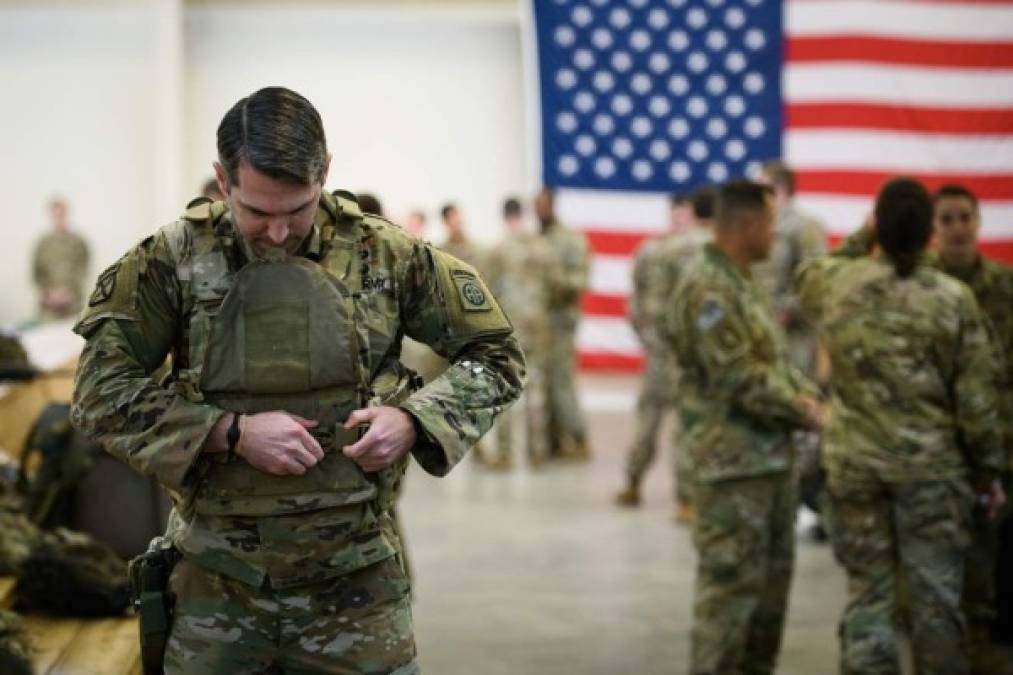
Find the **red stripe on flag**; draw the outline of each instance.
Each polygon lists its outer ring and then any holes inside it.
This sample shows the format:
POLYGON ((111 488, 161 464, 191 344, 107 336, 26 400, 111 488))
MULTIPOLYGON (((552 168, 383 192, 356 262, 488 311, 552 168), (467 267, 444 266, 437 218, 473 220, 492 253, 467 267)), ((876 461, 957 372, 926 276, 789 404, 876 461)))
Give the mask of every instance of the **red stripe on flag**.
POLYGON ((622 232, 591 228, 582 230, 587 239, 592 253, 607 255, 628 256, 634 254, 639 246, 648 238, 657 233, 639 232, 622 232))
POLYGON ((879 129, 954 134, 1004 134, 1013 133, 1013 112, 1009 109, 979 109, 895 106, 874 104, 864 104, 843 101, 816 103, 797 103, 785 105, 786 128, 848 128, 879 129))
POLYGON ((585 293, 582 298, 582 308, 584 313, 588 315, 615 317, 624 317, 628 316, 628 298, 624 296, 607 295, 594 293, 585 293))
POLYGON ((805 37, 788 38, 786 42, 786 61, 794 63, 829 62, 839 61, 884 63, 894 65, 907 65, 955 68, 996 68, 1013 66, 1013 44, 1006 42, 953 42, 934 40, 914 40, 856 35, 805 37))
MULTIPOLYGON (((817 193, 867 196, 876 194, 886 181, 899 173, 871 171, 821 170, 798 169, 796 173, 799 191, 817 193)), ((961 184, 975 193, 979 200, 1013 200, 1013 175, 921 174, 906 174, 921 181, 930 190, 935 190, 946 184, 961 184)))
POLYGON ((579 367, 583 369, 608 370, 614 370, 628 372, 637 372, 643 369, 643 358, 613 353, 580 352, 578 360, 579 367))

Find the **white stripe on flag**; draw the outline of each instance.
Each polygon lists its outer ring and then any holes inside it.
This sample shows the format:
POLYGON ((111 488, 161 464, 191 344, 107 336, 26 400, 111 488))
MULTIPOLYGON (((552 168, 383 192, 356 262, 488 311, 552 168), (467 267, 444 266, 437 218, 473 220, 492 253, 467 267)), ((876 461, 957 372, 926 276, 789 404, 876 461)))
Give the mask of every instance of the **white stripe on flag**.
MULTIPOLYGON (((809 193, 799 193, 797 200, 800 208, 817 216, 825 222, 831 233, 838 235, 846 235, 858 228, 872 209, 874 201, 873 197, 828 195, 809 193)), ((1006 239, 1013 238, 1013 201, 987 201, 980 204, 982 222, 981 239, 985 240, 1006 239)))
POLYGON ((790 0, 786 3, 785 33, 791 35, 809 34, 822 36, 856 34, 917 39, 960 41, 1002 41, 1013 40, 1013 10, 1008 4, 992 5, 969 2, 901 2, 885 0, 790 0))
POLYGON ((668 227, 668 196, 662 193, 637 193, 633 192, 561 188, 556 191, 555 207, 557 216, 567 226, 579 229, 606 229, 618 232, 662 232, 668 227))
POLYGON ((610 353, 625 356, 637 357, 642 354, 639 342, 628 321, 622 318, 595 316, 584 316, 578 326, 577 335, 577 347, 579 352, 604 353, 610 353))
POLYGON ((817 169, 846 170, 870 169, 901 173, 932 173, 1013 174, 1013 136, 956 136, 870 130, 855 131, 845 130, 788 130, 784 135, 784 151, 788 162, 798 171, 817 169))
POLYGON ((591 257, 589 291, 596 294, 629 296, 633 291, 632 276, 632 258, 627 256, 619 256, 596 254, 591 257))
POLYGON ((947 68, 922 68, 873 64, 839 63, 787 63, 784 73, 784 96, 791 103, 824 102, 842 102, 885 103, 898 105, 963 108, 986 107, 1013 107, 1013 69, 982 70, 947 68))

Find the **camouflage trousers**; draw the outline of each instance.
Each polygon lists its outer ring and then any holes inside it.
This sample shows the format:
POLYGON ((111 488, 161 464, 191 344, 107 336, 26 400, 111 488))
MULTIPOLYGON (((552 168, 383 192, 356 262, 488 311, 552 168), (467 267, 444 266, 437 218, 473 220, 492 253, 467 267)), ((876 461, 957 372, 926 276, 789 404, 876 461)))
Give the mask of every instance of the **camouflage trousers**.
MULTIPOLYGON (((968 623, 970 656, 972 663, 972 671, 988 672, 993 669, 987 666, 991 649, 991 626, 998 616, 996 579, 1000 542, 1000 526, 1010 512, 1010 505, 1009 501, 994 520, 989 519, 985 509, 973 508, 970 520, 970 541, 965 559, 964 590, 962 606, 968 623)), ((1007 495, 1013 485, 1007 473, 1003 481, 1007 495)))
POLYGON ((549 442, 545 393, 545 368, 543 359, 525 346, 527 382, 521 400, 498 417, 495 429, 496 447, 497 454, 504 459, 512 458, 515 428, 519 423, 523 425, 523 434, 527 455, 533 462, 538 463, 547 459, 549 442))
POLYGON ((183 674, 190 675, 274 673, 309 673, 414 675, 419 672, 414 660, 416 654, 408 595, 409 586, 396 556, 341 577, 285 589, 255 588, 184 560, 175 567, 168 586, 176 598, 174 615, 164 663, 166 675, 183 674))
MULTIPOLYGON (((627 458, 626 472, 630 482, 639 483, 656 457, 658 432, 666 414, 675 410, 676 373, 670 359, 652 355, 648 352, 641 388, 636 404, 634 439, 627 458)), ((692 484, 690 452, 680 442, 678 431, 678 415, 673 415, 676 424, 672 434, 674 457, 673 466, 675 470, 673 484, 677 501, 688 504, 692 502, 691 488, 692 484)))
POLYGON ((965 480, 955 480, 896 484, 843 482, 832 478, 829 483, 828 523, 836 557, 848 574, 849 599, 838 630, 841 643, 840 672, 845 675, 899 675, 900 669, 897 650, 898 580, 903 575, 910 604, 911 640, 918 675, 961 675, 969 672, 965 641, 965 624, 961 606, 969 508, 973 498, 965 480))
POLYGON ((546 360, 545 384, 550 450, 551 454, 556 455, 565 439, 577 443, 585 443, 587 438, 585 421, 576 392, 576 359, 575 328, 558 328, 553 331, 546 360))
POLYGON ((697 484, 693 489, 697 515, 693 535, 698 555, 698 569, 695 589, 694 620, 691 636, 691 675, 766 675, 774 672, 782 637, 794 560, 794 522, 797 505, 797 489, 794 477, 789 471, 777 474, 697 484))

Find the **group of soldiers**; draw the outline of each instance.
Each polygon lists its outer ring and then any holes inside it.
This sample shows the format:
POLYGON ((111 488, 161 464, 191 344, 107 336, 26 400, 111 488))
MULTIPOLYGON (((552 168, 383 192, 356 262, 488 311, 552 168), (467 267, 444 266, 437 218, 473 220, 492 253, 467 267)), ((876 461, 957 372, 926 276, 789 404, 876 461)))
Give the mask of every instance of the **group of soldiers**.
MULTIPOLYGON (((530 204, 536 223, 532 223, 520 198, 508 197, 502 207, 503 238, 494 246, 485 247, 468 236, 464 215, 458 205, 449 202, 441 207, 440 214, 444 232, 439 248, 480 271, 511 320, 515 336, 525 352, 527 385, 519 408, 503 411, 495 424, 493 449, 483 442, 473 450, 477 460, 492 470, 509 470, 514 464, 514 446, 522 447, 532 467, 553 459, 585 461, 590 455, 586 424, 575 387, 576 331, 581 310, 580 298, 588 283, 589 253, 585 237, 561 224, 555 213, 553 191, 546 188, 537 193, 530 204), (516 427, 521 427, 521 443, 517 443, 516 427)), ((448 363, 427 348, 409 339, 402 346, 402 361, 430 381, 441 373, 448 363)), ((383 215, 383 205, 375 195, 359 192, 357 199, 365 211, 383 215)), ((425 213, 413 211, 405 228, 416 238, 424 235, 425 213)))
POLYGON ((961 185, 944 186, 931 196, 917 181, 896 178, 884 187, 866 224, 831 254, 825 252, 826 232, 818 221, 793 206, 794 174, 781 162, 766 164, 760 182, 736 181, 672 198, 672 233, 644 243, 635 260, 631 320, 645 350, 648 365, 638 402, 635 439, 627 461, 627 485, 615 498, 622 507, 639 505, 641 480, 654 455, 660 418, 671 408, 679 412, 674 438, 676 521, 691 522, 699 558, 690 673, 773 673, 776 665, 792 573, 799 473, 816 472, 827 484, 818 501, 838 560, 848 573, 850 598, 840 625, 842 673, 899 673, 894 624, 901 619, 909 628, 918 673, 1004 673, 1012 667, 991 644, 990 628, 996 616, 997 551, 1013 449, 1010 408, 1013 397, 1013 269, 983 258, 978 247, 980 216, 976 196, 961 185), (934 231, 936 251, 925 251, 934 231))

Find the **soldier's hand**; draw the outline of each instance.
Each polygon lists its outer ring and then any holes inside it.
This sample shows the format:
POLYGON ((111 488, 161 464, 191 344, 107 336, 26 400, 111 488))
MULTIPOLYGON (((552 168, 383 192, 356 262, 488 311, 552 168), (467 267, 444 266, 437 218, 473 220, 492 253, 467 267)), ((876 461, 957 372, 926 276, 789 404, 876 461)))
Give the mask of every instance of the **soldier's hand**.
POLYGON ((301 475, 323 458, 324 453, 318 441, 307 431, 317 425, 316 421, 307 420, 285 412, 276 411, 244 416, 241 421, 242 439, 235 452, 257 469, 273 475, 301 475))
POLYGON ((989 520, 995 520, 1001 509, 1006 503, 1006 495, 1000 480, 996 479, 988 486, 987 491, 980 494, 980 498, 987 504, 987 513, 989 520))
POLYGON ((356 410, 351 413, 343 426, 347 430, 363 425, 368 425, 368 430, 357 442, 343 448, 343 453, 367 472, 376 472, 390 467, 410 450, 416 440, 415 428, 409 414, 398 408, 387 406, 380 406, 356 410))
POLYGON ((800 398, 800 403, 804 411, 807 426, 810 430, 819 431, 825 426, 827 413, 825 406, 817 399, 808 396, 804 396, 800 398))

